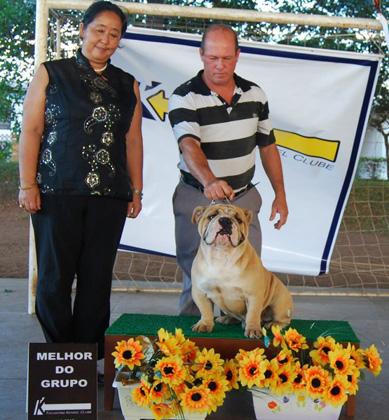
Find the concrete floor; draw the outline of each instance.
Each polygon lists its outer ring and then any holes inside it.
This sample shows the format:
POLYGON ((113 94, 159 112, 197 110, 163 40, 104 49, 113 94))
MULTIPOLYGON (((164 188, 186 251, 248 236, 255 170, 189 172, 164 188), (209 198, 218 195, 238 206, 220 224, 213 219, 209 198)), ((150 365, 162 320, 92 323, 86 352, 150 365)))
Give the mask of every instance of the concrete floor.
MULTIPOLYGON (((365 380, 360 382, 360 390, 357 397, 357 409, 356 420, 384 420, 389 418, 389 355, 385 345, 389 340, 389 298, 295 296, 295 318, 309 319, 344 320, 349 321, 360 340, 362 348, 374 343, 380 352, 384 362, 382 373, 376 378, 367 372, 365 380)), ((17 420, 26 418, 25 410, 28 342, 43 342, 43 336, 36 318, 27 314, 27 281, 23 279, 0 279, 0 352, 1 356, 0 373, 0 420, 17 420)), ((143 313, 176 314, 178 295, 165 293, 161 294, 139 293, 135 294, 121 293, 112 293, 112 322, 122 313, 143 313)), ((208 418, 208 420, 254 420, 251 398, 249 393, 234 393, 226 401, 222 409, 208 418)), ((103 389, 99 388, 98 399, 99 419, 118 420, 122 418, 116 397, 113 411, 108 412, 103 410, 103 389)))

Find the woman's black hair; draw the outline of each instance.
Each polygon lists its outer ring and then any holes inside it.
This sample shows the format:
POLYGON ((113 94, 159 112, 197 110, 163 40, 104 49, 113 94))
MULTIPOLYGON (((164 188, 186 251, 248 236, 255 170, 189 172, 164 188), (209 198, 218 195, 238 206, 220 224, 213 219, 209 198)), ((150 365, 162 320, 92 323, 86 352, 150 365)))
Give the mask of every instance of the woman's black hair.
POLYGON ((126 31, 127 25, 128 24, 126 15, 124 13, 121 8, 114 4, 109 1, 98 1, 91 4, 87 10, 86 10, 82 19, 82 24, 83 22, 85 29, 96 17, 96 16, 103 12, 109 11, 114 13, 121 19, 122 25, 121 36, 123 36, 126 31))

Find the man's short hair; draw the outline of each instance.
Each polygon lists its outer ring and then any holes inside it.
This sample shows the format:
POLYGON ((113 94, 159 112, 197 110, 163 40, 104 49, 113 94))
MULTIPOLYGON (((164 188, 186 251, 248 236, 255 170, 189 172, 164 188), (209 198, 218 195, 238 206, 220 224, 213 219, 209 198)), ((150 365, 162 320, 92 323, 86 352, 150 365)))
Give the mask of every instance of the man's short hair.
POLYGON ((208 26, 204 32, 202 37, 201 44, 201 49, 204 50, 205 46, 205 42, 208 35, 210 33, 214 31, 220 30, 228 32, 232 34, 234 38, 235 46, 235 48, 236 52, 239 48, 237 33, 229 26, 224 24, 213 24, 209 26, 208 26))

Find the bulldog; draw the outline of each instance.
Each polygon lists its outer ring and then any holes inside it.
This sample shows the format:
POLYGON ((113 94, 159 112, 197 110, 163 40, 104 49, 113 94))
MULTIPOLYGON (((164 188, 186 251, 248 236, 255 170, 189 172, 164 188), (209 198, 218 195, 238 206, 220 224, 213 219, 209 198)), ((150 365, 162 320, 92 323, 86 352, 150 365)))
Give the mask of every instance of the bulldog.
POLYGON ((194 209, 191 222, 198 224, 198 229, 201 239, 200 246, 194 260, 191 273, 192 281, 192 296, 201 314, 200 320, 192 327, 192 331, 203 332, 211 332, 214 326, 213 302, 226 314, 216 318, 216 322, 227 324, 241 322, 244 329, 245 336, 256 339, 262 335, 261 331, 262 325, 269 329, 272 324, 284 327, 290 323, 293 307, 292 297, 283 283, 272 273, 266 270, 256 252, 248 240, 249 227, 252 216, 251 211, 228 204, 218 204, 205 207, 201 206, 194 209))

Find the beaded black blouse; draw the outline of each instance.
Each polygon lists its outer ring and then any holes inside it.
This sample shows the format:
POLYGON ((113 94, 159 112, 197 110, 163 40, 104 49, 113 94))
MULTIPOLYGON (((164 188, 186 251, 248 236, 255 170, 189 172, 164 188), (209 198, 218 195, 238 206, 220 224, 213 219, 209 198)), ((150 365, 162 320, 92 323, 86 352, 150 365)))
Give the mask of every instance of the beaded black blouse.
POLYGON ((43 136, 39 156, 37 179, 41 192, 45 194, 94 195, 110 196, 131 201, 132 197, 127 165, 125 136, 130 126, 136 102, 133 86, 134 77, 109 63, 107 67, 101 74, 97 74, 79 50, 73 58, 46 62, 44 64, 49 76, 49 82, 46 92, 45 119, 43 136))

